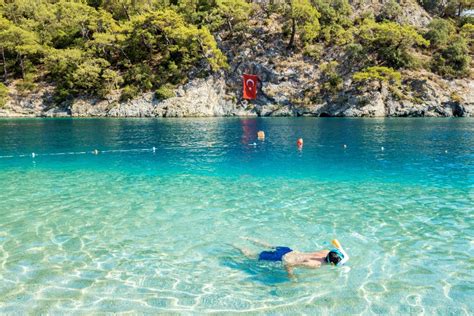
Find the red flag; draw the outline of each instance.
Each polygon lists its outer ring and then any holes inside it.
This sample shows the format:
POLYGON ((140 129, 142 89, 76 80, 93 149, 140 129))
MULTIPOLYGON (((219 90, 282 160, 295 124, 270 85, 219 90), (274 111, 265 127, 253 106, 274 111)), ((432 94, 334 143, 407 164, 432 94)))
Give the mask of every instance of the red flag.
POLYGON ((257 95, 257 88, 258 76, 256 75, 243 74, 243 98, 246 99, 256 99, 257 95))

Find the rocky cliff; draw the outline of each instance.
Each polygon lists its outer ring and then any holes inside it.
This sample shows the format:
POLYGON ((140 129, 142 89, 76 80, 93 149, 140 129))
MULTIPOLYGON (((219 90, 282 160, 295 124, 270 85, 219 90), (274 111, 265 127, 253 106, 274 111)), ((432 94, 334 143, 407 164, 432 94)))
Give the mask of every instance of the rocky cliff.
POLYGON ((61 104, 53 104, 51 94, 51 88, 42 89, 38 92, 23 96, 12 93, 6 106, 0 109, 0 116, 8 117, 185 117, 232 116, 326 116, 371 117, 394 116, 426 116, 431 117, 474 116, 474 80, 457 80, 449 82, 438 78, 434 80, 420 75, 419 79, 408 79, 406 85, 412 89, 402 100, 394 96, 385 84, 381 87, 367 87, 366 91, 348 89, 340 93, 340 98, 336 100, 304 105, 292 103, 291 97, 301 93, 299 86, 303 80, 297 77, 290 79, 279 79, 274 82, 263 83, 260 90, 261 94, 256 102, 238 101, 234 93, 227 93, 225 81, 223 76, 210 77, 206 79, 196 79, 178 89, 175 97, 164 100, 157 100, 152 93, 144 94, 137 98, 126 102, 120 102, 118 96, 111 96, 105 100, 94 98, 81 97, 61 104))

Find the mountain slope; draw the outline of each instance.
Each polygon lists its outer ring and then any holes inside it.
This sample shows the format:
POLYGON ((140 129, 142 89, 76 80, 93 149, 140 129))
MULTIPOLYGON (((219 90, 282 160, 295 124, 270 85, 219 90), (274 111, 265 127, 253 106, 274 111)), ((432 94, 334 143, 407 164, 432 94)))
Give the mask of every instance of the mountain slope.
POLYGON ((459 17, 451 7, 429 7, 430 15, 415 1, 385 1, 363 0, 348 2, 344 0, 295 0, 283 2, 250 4, 242 0, 180 1, 170 5, 157 1, 136 2, 116 1, 91 5, 62 1, 43 4, 31 11, 21 0, 0 4, 0 36, 4 41, 4 82, 9 89, 0 89, 0 116, 197 116, 250 115, 379 116, 471 116, 474 111, 472 55, 473 50, 474 28, 472 19, 459 17), (258 74, 260 81, 257 100, 242 100, 242 73, 258 74), (62 19, 56 20, 47 14, 64 14, 62 19), (78 9, 82 12, 78 19, 72 18, 78 9), (433 12, 442 12, 443 18, 437 17, 433 12), (44 30, 44 23, 50 23, 48 30, 44 30))

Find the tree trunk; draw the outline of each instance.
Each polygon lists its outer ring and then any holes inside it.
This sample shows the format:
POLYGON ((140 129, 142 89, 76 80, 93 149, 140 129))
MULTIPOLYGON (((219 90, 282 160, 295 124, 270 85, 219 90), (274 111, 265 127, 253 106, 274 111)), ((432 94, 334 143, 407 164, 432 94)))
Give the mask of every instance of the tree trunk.
POLYGON ((232 25, 230 21, 230 19, 226 19, 227 25, 229 29, 229 31, 232 35, 233 33, 233 29, 232 25))
POLYGON ((123 8, 125 15, 126 13, 127 20, 130 21, 131 19, 128 11, 128 7, 124 4, 122 4, 122 10, 123 8))
POLYGON ((5 54, 3 45, 1 48, 1 49, 3 65, 4 75, 4 82, 8 81, 7 80, 8 74, 7 70, 5 54))
POLYGON ((20 54, 18 54, 19 59, 20 63, 21 70, 22 72, 22 79, 26 78, 25 77, 25 72, 24 65, 23 56, 20 54))
POLYGON ((292 49, 294 46, 294 41, 296 30, 296 19, 294 18, 292 18, 292 28, 291 33, 290 40, 288 44, 288 49, 292 49))

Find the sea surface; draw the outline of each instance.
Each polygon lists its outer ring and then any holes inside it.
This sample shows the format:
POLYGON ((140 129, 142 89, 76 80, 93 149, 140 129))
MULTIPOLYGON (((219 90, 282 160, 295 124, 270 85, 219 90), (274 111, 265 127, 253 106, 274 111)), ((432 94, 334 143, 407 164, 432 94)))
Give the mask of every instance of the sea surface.
POLYGON ((473 315, 474 308, 474 119, 464 118, 427 119, 241 118, 200 119, 0 119, 0 314, 86 314, 107 312, 178 313, 229 312, 239 311, 277 314, 310 314, 314 315, 383 314, 473 315), (315 270, 295 269, 296 279, 289 279, 281 264, 260 262, 242 255, 239 248, 254 252, 264 250, 241 237, 249 237, 303 251, 326 249, 333 238, 338 238, 352 259, 343 267, 326 266, 315 270), (259 129, 265 131, 265 141, 256 140, 259 129), (298 150, 296 143, 298 137, 304 138, 304 147, 298 150))

